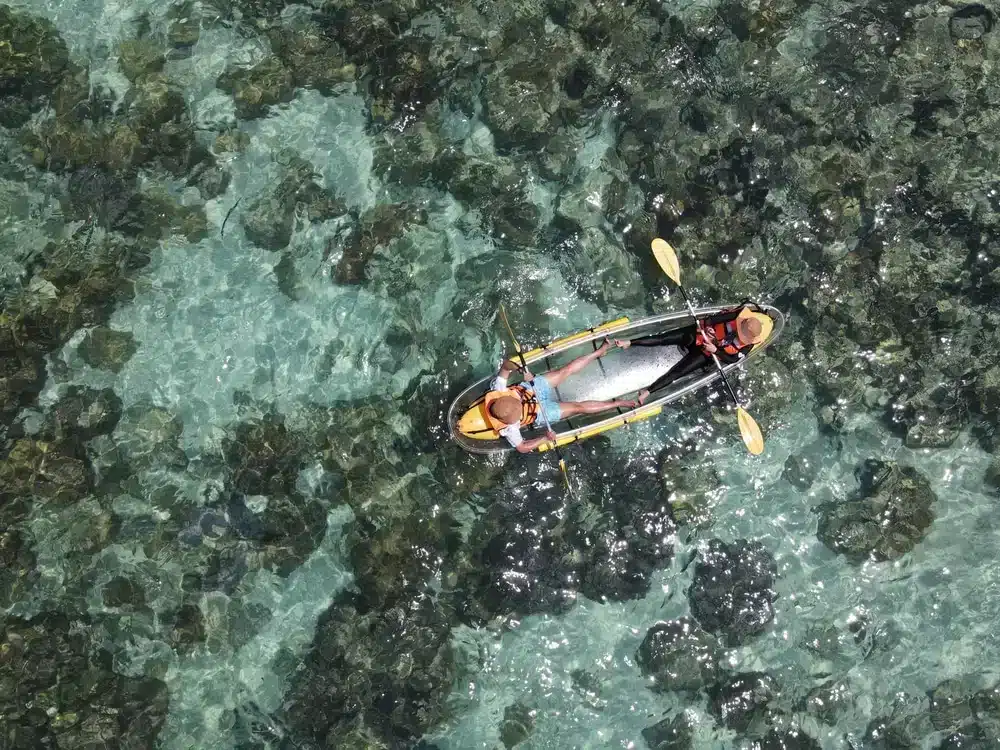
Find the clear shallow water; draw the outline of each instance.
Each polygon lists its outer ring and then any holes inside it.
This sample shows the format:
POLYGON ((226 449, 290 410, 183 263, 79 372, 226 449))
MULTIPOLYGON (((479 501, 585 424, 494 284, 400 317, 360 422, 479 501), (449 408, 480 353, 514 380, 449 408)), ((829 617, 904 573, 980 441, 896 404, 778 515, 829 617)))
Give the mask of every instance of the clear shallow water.
MULTIPOLYGON (((223 157, 233 179, 225 193, 204 203, 209 235, 195 244, 174 236, 155 247, 150 264, 136 273, 134 299, 115 308, 108 325, 133 334, 139 348, 117 374, 89 367, 78 353, 82 332, 49 358, 51 376, 37 406, 47 410, 69 384, 113 388, 125 409, 148 401, 181 418, 180 446, 193 463, 187 469, 142 475, 146 489, 168 480, 179 484, 192 511, 208 506, 205 489, 226 479, 213 460, 240 414, 238 392, 272 404, 293 428, 308 420, 299 409, 367 398, 399 399, 415 377, 446 367, 488 372, 503 349, 488 290, 499 289, 516 315, 523 343, 530 344, 623 314, 638 316, 679 302, 621 292, 643 284, 641 263, 627 256, 600 305, 580 268, 594 260, 538 249, 509 254, 485 230, 481 211, 432 186, 402 188, 373 174, 377 137, 365 132, 365 98, 351 84, 331 96, 300 88, 291 102, 262 119, 237 123, 251 138, 245 153, 223 157), (298 269, 297 301, 281 293, 274 270, 282 256, 249 243, 234 211, 221 238, 221 223, 240 197, 244 208, 280 177, 279 150, 289 148, 314 166, 321 184, 358 212, 401 196, 422 204, 429 219, 373 259, 365 286, 334 286, 329 275, 339 259, 342 217, 318 223, 297 222, 287 251, 298 269), (466 271, 483 260, 480 275, 466 271)), ((768 670, 780 681, 786 706, 827 676, 847 680, 854 701, 833 727, 802 717, 802 727, 829 750, 860 737, 870 719, 887 713, 898 694, 921 695, 945 679, 974 672, 995 683, 1000 656, 994 625, 1000 610, 995 550, 999 541, 995 496, 982 482, 991 458, 967 435, 945 450, 909 450, 872 416, 859 417, 840 437, 839 449, 828 439, 821 473, 808 493, 798 491, 781 477, 785 459, 820 435, 807 393, 767 425, 768 452, 758 460, 744 455, 736 435, 725 432, 702 449, 727 486, 707 531, 679 530, 673 562, 653 577, 650 593, 641 600, 600 604, 581 597, 567 614, 526 615, 507 633, 456 625, 450 636, 457 652, 467 654, 448 701, 452 711, 426 738, 443 748, 497 747, 505 708, 518 701, 536 712, 534 728, 522 748, 644 747, 640 731, 676 708, 692 708, 701 718, 696 747, 739 747, 736 734, 712 728, 703 697, 693 702, 649 691, 633 657, 646 631, 656 621, 688 615, 689 556, 708 538, 759 540, 774 554, 779 572, 775 620, 765 634, 726 656, 731 670, 768 670), (921 468, 937 494, 934 525, 914 550, 895 563, 852 565, 817 541, 814 505, 853 493, 856 467, 872 455, 921 468), (819 628, 833 624, 842 631, 862 611, 897 635, 892 646, 862 659, 849 641, 838 658, 808 648, 819 628), (595 677, 589 689, 574 685, 573 672, 583 669, 595 677)), ((205 642, 182 654, 167 644, 162 623, 110 629, 101 636, 113 645, 117 674, 163 678, 171 699, 157 747, 235 748, 242 740, 234 715, 252 702, 265 714, 278 714, 296 664, 309 649, 320 613, 355 584, 346 545, 347 497, 324 495, 305 468, 301 494, 328 502, 327 529, 320 545, 286 578, 258 568, 245 575, 236 591, 207 593, 196 599, 205 621, 205 642), (230 639, 225 615, 235 602, 267 611, 243 644, 230 639)), ((181 87, 194 120, 202 129, 237 124, 230 98, 213 85, 227 63, 251 64, 262 58, 267 45, 219 28, 204 30, 189 59, 168 61, 165 72, 181 87)), ((54 20, 78 63, 92 63, 91 78, 122 96, 130 84, 117 70, 112 51, 144 8, 134 4, 29 3, 17 7, 54 20)), ((24 616, 67 604, 61 589, 73 575, 74 528, 103 511, 90 500, 70 509, 35 508, 26 523, 42 581, 10 612, 24 616)), ((88 583, 85 612, 108 612, 99 591, 118 573, 140 580, 154 614, 179 605, 185 566, 203 563, 172 552, 147 557, 137 536, 92 552, 101 573, 88 583)), ((37 234, 52 212, 43 180, 32 190, 11 186, 5 235, 21 245, 43 246, 37 234)), ((602 186, 603 154, 614 141, 615 115, 609 111, 592 127, 578 129, 583 141, 566 184, 602 186)), ((668 416, 611 438, 612 449, 625 460, 678 439, 678 424, 668 416)), ((467 154, 494 158, 493 137, 483 120, 453 111, 442 117, 450 138, 467 154)), ((799 63, 815 54, 824 16, 818 6, 804 15, 779 51, 799 63)), ((528 169, 529 195, 547 224, 563 184, 528 169)), ((115 501, 121 515, 153 515, 138 501, 122 496, 115 501)), ((406 411, 392 423, 396 434, 416 440, 406 411)), ((149 7, 153 29, 166 28, 165 8, 149 7)), ((693 4, 673 10, 688 21, 708 10, 693 4)), ((936 747, 942 734, 923 737, 923 747, 936 747)), ((174 182, 180 200, 198 200, 174 182)))
MULTIPOLYGON (((873 425, 846 441, 838 457, 828 462, 810 493, 798 492, 779 476, 785 459, 796 445, 815 436, 811 417, 799 412, 794 427, 769 437, 764 460, 744 458, 731 438, 706 450, 708 459, 727 469, 728 492, 716 509, 711 535, 729 541, 740 538, 761 540, 775 555, 779 573, 773 627, 750 645, 729 651, 728 664, 736 671, 765 670, 778 677, 790 699, 831 677, 848 681, 855 705, 834 728, 806 718, 802 727, 828 748, 843 747, 847 735, 859 741, 868 720, 889 708, 899 694, 921 695, 946 679, 972 672, 997 677, 993 665, 1000 649, 991 623, 998 614, 997 568, 992 550, 997 541, 995 502, 980 483, 991 456, 967 444, 952 453, 909 450, 873 425), (842 497, 854 489, 853 468, 870 455, 884 455, 925 470, 938 497, 934 528, 913 553, 897 563, 850 565, 815 539, 816 516, 809 509, 823 497, 842 497), (878 623, 894 623, 902 637, 894 648, 854 665, 850 645, 838 659, 815 653, 809 645, 828 624, 842 629, 863 611, 878 623)), ((505 707, 518 700, 538 711, 529 747, 645 747, 640 732, 674 708, 695 708, 701 718, 699 747, 729 747, 736 738, 730 733, 713 732, 706 705, 652 694, 635 662, 635 652, 652 624, 690 614, 686 593, 693 567, 684 572, 684 563, 700 543, 695 539, 678 543, 673 564, 655 578, 648 596, 638 601, 601 604, 583 598, 567 616, 527 616, 507 633, 465 632, 459 637, 476 643, 484 665, 453 693, 460 714, 439 737, 442 747, 495 747, 505 707), (572 674, 581 668, 594 675, 599 686, 596 697, 576 685, 572 674)), ((645 445, 646 435, 628 442, 645 445)), ((924 746, 937 746, 930 736, 924 746)))

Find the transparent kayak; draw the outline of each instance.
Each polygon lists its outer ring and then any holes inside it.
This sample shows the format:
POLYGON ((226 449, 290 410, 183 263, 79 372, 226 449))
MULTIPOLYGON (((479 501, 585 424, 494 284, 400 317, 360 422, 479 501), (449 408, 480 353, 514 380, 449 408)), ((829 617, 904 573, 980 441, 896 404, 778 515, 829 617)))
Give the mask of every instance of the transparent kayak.
MULTIPOLYGON (((575 376, 568 377, 556 390, 558 401, 631 399, 679 362, 684 353, 676 346, 614 348, 575 376)), ((685 310, 632 321, 624 317, 554 341, 524 354, 529 369, 537 376, 562 366, 575 358, 598 348, 606 337, 632 339, 666 332, 692 324, 692 315, 685 310)), ((721 377, 715 367, 708 371, 697 372, 668 384, 662 390, 652 393, 646 403, 633 409, 609 410, 598 414, 582 415, 552 423, 559 447, 661 414, 664 406, 688 394, 706 387, 721 377)), ((482 454, 500 453, 514 449, 489 426, 483 413, 483 400, 496 373, 490 373, 457 396, 448 409, 450 435, 467 451, 482 454)), ((774 324, 766 340, 755 346, 742 362, 722 366, 726 373, 752 361, 778 338, 784 326, 784 316, 777 308, 762 304, 760 308, 774 324)), ((702 319, 738 307, 732 304, 695 309, 695 317, 702 319)), ((521 429, 526 438, 537 436, 544 427, 544 421, 521 429)), ((539 446, 538 451, 551 450, 553 442, 539 446)))

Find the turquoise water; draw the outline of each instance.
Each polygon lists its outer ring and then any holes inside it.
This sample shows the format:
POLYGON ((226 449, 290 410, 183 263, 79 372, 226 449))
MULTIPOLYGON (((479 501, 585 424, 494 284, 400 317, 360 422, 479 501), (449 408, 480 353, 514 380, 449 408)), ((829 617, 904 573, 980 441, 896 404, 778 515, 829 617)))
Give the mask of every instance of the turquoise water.
MULTIPOLYGON (((3 291, 3 451, 0 679, 6 690, 0 747, 78 747, 100 735, 99 706, 114 707, 121 747, 179 748, 647 748, 643 730, 666 718, 688 716, 694 748, 778 747, 768 729, 793 727, 825 748, 996 746, 999 712, 969 699, 1000 682, 997 491, 986 479, 994 462, 996 235, 995 31, 975 5, 951 25, 952 6, 832 4, 459 4, 450 9, 419 3, 294 5, 64 2, 15 2, 16 13, 52 22, 98 105, 58 113, 54 86, 40 84, 27 117, 2 129, 0 287, 3 291), (442 418, 450 398, 495 367, 506 346, 495 309, 503 301, 525 346, 615 318, 674 310, 682 304, 648 258, 648 237, 670 235, 696 301, 733 301, 754 294, 788 312, 786 332, 740 386, 767 439, 762 457, 746 454, 721 391, 567 454, 574 498, 564 496, 552 457, 472 458, 450 443, 442 418), (693 693, 654 691, 635 654, 655 623, 692 615, 688 592, 710 539, 760 541, 776 563, 774 619, 746 643, 721 648, 720 673, 768 672, 780 686, 765 715, 747 729, 725 728, 710 709, 711 684, 693 693), (898 559, 851 561, 818 539, 822 504, 852 501, 868 458, 914 467, 934 491, 933 520, 898 559), (277 31, 318 19, 323 29, 324 75, 351 59, 362 71, 326 86, 298 80, 266 111, 250 117, 216 81, 226 71, 273 59, 277 31), (127 123, 159 154, 117 170, 109 144, 70 167, 53 163, 54 141, 31 140, 54 121, 96 133, 127 123), (134 92, 162 79, 126 76, 120 44, 138 38, 166 52, 161 75, 180 96, 172 117, 143 127, 134 92), (141 225, 98 221, 73 205, 71 179, 96 164, 127 186, 141 225), (666 555, 628 585, 601 583, 643 552, 631 513, 674 503, 666 555), (323 210, 300 193, 293 211, 260 220, 266 230, 287 219, 287 242, 272 250, 253 234, 254 211, 290 175, 339 208, 323 210), (113 391, 121 416, 108 428, 65 413, 75 388, 113 391), (167 157, 196 143, 229 180, 216 192, 167 157), (938 719, 927 693, 953 678, 968 678, 956 719, 938 719), (89 348, 104 327, 130 335, 133 352, 110 365, 89 348), (79 280, 56 271, 81 265, 114 288, 82 303, 79 280), (868 725, 887 715, 908 726, 908 739, 880 745, 868 725), (834 680, 847 698, 824 713, 809 692, 834 680), (497 545, 527 564, 523 592, 497 594, 521 563, 505 563, 497 545), (10 374, 27 362, 45 361, 44 381, 32 387, 10 374), (795 484, 785 464, 805 456, 816 469, 811 481, 795 484), (589 538, 616 540, 605 563, 594 563, 589 538), (175 121, 190 124, 190 139, 155 140, 175 121), (349 256, 377 236, 356 277, 349 256), (334 43, 375 45, 368 57, 334 43), (14 690, 13 674, 37 674, 14 690), (370 213, 392 204, 381 224, 370 213), (177 42, 194 25, 197 42, 177 42)), ((112 203, 115 188, 88 192, 112 203)))

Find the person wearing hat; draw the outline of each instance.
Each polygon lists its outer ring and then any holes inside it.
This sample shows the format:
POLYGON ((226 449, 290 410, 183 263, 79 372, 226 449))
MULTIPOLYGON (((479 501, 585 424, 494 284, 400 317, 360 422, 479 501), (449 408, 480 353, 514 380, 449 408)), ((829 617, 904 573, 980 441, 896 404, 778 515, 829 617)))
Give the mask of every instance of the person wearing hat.
POLYGON ((712 367, 712 354, 716 355, 722 364, 731 364, 744 358, 754 346, 766 340, 772 324, 766 314, 754 311, 748 304, 738 308, 711 316, 695 324, 658 335, 653 335, 632 340, 615 340, 615 344, 625 350, 631 345, 644 346, 677 346, 685 350, 685 355, 675 366, 638 394, 638 403, 643 404, 651 392, 658 390, 671 382, 694 372, 712 367))
POLYGON ((605 340, 604 344, 595 351, 579 357, 564 366, 548 372, 544 375, 535 375, 508 359, 501 363, 500 369, 483 401, 483 414, 487 423, 519 452, 524 453, 534 450, 544 442, 557 440, 558 435, 549 427, 543 436, 527 439, 521 436, 521 427, 533 425, 537 421, 552 423, 582 414, 591 414, 614 408, 634 408, 638 404, 631 400, 563 402, 558 400, 556 390, 566 378, 579 372, 592 362, 605 355, 611 347, 611 342, 605 340), (522 372, 522 382, 508 387, 508 378, 515 369, 522 372))

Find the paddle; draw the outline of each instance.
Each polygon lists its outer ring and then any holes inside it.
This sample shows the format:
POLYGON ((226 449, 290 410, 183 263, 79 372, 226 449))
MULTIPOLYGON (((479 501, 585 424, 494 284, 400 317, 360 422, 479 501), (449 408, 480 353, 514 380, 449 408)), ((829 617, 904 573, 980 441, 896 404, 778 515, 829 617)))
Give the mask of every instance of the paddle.
MULTIPOLYGON (((521 362, 523 371, 527 371, 527 366, 520 345, 515 336, 507 318, 504 306, 500 303, 499 311, 501 319, 506 327, 515 350, 521 362)), ((567 489, 571 491, 566 463, 562 455, 557 442, 553 442, 553 446, 555 450, 567 489)), ((551 431, 551 426, 545 414, 544 408, 539 404, 538 412, 541 416, 547 429, 551 431)))
MULTIPOLYGON (((763 452, 764 442, 760 429, 756 422, 742 406, 726 376, 718 357, 713 352, 712 357, 727 388, 730 395, 737 407, 737 419, 742 438, 749 452, 754 455, 758 455, 763 452)), ((679 262, 675 251, 671 245, 661 238, 655 238, 651 244, 653 254, 663 271, 678 287, 692 316, 696 320, 694 308, 684 288, 681 284, 679 262)))

